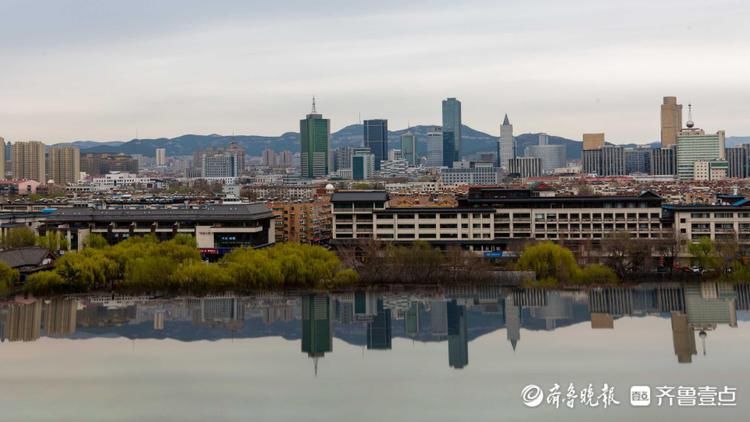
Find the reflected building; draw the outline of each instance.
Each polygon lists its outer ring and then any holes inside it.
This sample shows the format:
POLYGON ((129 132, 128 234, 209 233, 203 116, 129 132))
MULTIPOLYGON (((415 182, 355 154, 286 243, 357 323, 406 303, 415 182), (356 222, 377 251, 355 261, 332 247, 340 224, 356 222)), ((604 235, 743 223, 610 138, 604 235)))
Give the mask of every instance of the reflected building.
POLYGON ((505 297, 505 307, 504 305, 505 315, 506 335, 507 339, 511 344, 514 352, 520 339, 520 329, 522 324, 521 315, 521 307, 516 305, 515 300, 516 294, 505 297))
POLYGON ((407 336, 413 339, 419 336, 421 329, 421 313, 423 306, 420 302, 411 302, 405 314, 404 320, 405 328, 405 332, 407 336))
POLYGON ((205 298, 188 300, 188 305, 192 310, 192 321, 197 325, 224 326, 232 330, 236 330, 242 327, 244 323, 244 307, 237 297, 209 297, 205 298))
POLYGON ((77 316, 77 301, 73 299, 67 299, 58 298, 47 301, 43 306, 43 322, 46 335, 50 337, 60 337, 70 335, 75 333, 77 316))
POLYGON ((568 320, 573 318, 573 303, 571 298, 563 297, 561 291, 547 291, 546 294, 545 306, 532 308, 530 313, 533 318, 545 320, 545 330, 553 330, 556 328, 558 320, 568 320))
POLYGON ((453 300, 447 303, 448 338, 449 358, 449 366, 456 369, 461 369, 468 365, 468 338, 467 327, 466 308, 453 300))
POLYGON ((377 313, 377 304, 378 300, 377 296, 365 291, 357 291, 354 295, 354 315, 357 320, 371 320, 377 313))
POLYGON ((617 288, 597 288, 589 290, 589 308, 591 312, 602 313, 608 313, 614 316, 632 315, 633 305, 632 289, 616 287, 617 288))
POLYGON ((695 338, 695 333, 688 321, 688 317, 685 313, 679 312, 671 312, 671 324, 673 340, 674 351, 679 363, 692 363, 692 356, 697 354, 695 338))
POLYGON ((12 342, 17 341, 21 341, 25 342, 39 339, 41 330, 42 312, 42 304, 38 301, 34 301, 23 303, 13 303, 9 305, 5 325, 6 338, 12 342))
POLYGON ((431 302, 430 311, 431 333, 433 337, 444 337, 448 335, 448 326, 447 303, 445 300, 436 300, 431 302))
POLYGON ((164 330, 165 322, 165 311, 159 310, 161 311, 156 311, 154 314, 153 326, 154 330, 164 330))
POLYGON ((591 329, 614 329, 614 319, 612 315, 607 313, 599 313, 591 312, 591 329))
POLYGON ((333 328, 331 314, 330 299, 328 295, 318 294, 303 295, 302 302, 302 330, 301 351, 314 360, 315 373, 317 374, 318 360, 326 354, 332 352, 333 328))
POLYGON ((377 313, 374 319, 367 324, 367 350, 390 350, 392 347, 392 327, 391 310, 383 308, 383 299, 377 301, 377 313))

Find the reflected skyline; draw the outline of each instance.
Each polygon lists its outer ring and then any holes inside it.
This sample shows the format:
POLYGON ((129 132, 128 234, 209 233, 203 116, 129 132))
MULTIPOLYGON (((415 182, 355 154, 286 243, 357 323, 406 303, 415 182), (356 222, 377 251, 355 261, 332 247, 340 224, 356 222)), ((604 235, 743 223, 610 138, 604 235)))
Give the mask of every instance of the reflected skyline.
POLYGON ((317 374, 319 360, 334 352, 334 338, 370 351, 392 352, 394 338, 404 338, 414 342, 447 344, 447 365, 455 370, 468 367, 471 343, 479 337, 500 330, 505 330, 505 339, 515 353, 524 353, 520 344, 524 330, 544 332, 584 323, 592 330, 610 330, 617 336, 618 319, 651 316, 670 320, 671 332, 662 333, 667 340, 670 336, 676 363, 690 364, 696 355, 710 356, 711 333, 718 329, 738 327, 738 311, 749 311, 750 286, 715 283, 684 285, 667 283, 634 287, 594 288, 587 290, 504 289, 496 286, 464 286, 414 292, 380 292, 363 291, 328 294, 321 293, 301 295, 268 293, 245 297, 221 296, 198 298, 152 299, 144 297, 108 296, 44 299, 17 298, 0 304, 0 339, 4 342, 33 342, 43 337, 77 339, 120 336, 130 339, 173 339, 182 341, 217 340, 232 338, 278 337, 299 342, 300 351, 309 357, 317 374))

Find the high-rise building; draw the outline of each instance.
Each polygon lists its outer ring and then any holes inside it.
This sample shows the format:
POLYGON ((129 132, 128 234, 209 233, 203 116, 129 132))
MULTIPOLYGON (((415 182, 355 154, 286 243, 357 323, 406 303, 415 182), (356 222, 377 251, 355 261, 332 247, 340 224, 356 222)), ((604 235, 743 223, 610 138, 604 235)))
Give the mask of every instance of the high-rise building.
POLYGON ((722 180, 728 178, 729 165, 726 160, 698 160, 693 163, 694 168, 693 173, 693 180, 699 181, 718 180, 722 180))
POLYGON ((380 162, 388 159, 388 127, 387 120, 383 119, 376 119, 374 120, 366 120, 363 122, 364 138, 364 146, 370 149, 370 151, 375 155, 375 169, 380 171, 380 162))
POLYGON ((587 174, 592 174, 601 175, 602 170, 601 165, 602 149, 589 149, 591 150, 584 149, 582 152, 582 160, 583 172, 587 174))
POLYGON ((601 149, 605 144, 605 133, 583 133, 583 150, 592 150, 601 149))
POLYGON ((7 157, 6 156, 6 150, 7 152, 5 141, 3 137, 0 137, 0 179, 5 179, 6 177, 6 165, 5 167, 7 157))
POLYGON ((46 184, 46 169, 45 146, 42 142, 34 141, 28 141, 26 142, 16 142, 13 146, 13 174, 15 179, 29 179, 34 180, 42 184, 46 184))
POLYGON ((4 159, 2 164, 3 166, 3 171, 1 175, 0 173, 0 178, 6 178, 9 172, 12 172, 12 148, 13 148, 12 144, 9 140, 8 142, 4 144, 4 159))
POLYGON ((73 147, 51 147, 48 151, 49 164, 48 167, 48 179, 53 180, 55 184, 60 185, 74 184, 78 182, 80 178, 80 149, 73 147))
POLYGON ((677 136, 682 128, 682 105, 677 103, 677 98, 672 96, 663 97, 663 103, 661 106, 661 146, 664 147, 674 146, 677 142, 677 136))
POLYGON ((166 164, 167 160, 165 159, 167 158, 166 153, 166 148, 156 148, 155 153, 155 160, 156 166, 162 167, 167 165, 166 164))
POLYGON ((695 161, 725 160, 725 135, 724 131, 720 131, 713 135, 707 134, 701 129, 695 127, 690 117, 686 129, 681 130, 677 137, 677 174, 679 179, 684 180, 689 180, 693 178, 694 174, 694 165, 695 161))
POLYGON ((631 148, 625 149, 625 174, 650 174, 650 169, 651 147, 641 147, 639 148, 631 148))
POLYGON ((293 154, 291 151, 285 150, 278 153, 277 159, 278 157, 277 163, 279 167, 286 168, 293 167, 293 154))
POLYGON ((304 178, 314 178, 326 176, 332 170, 331 159, 329 154, 330 146, 330 119, 324 119, 317 111, 314 98, 311 113, 307 115, 305 119, 300 120, 301 164, 301 173, 304 178))
POLYGON ((674 352, 677 357, 678 363, 692 363, 692 356, 697 354, 695 337, 695 333, 688 321, 688 317, 684 312, 673 311, 671 314, 671 324, 673 339, 674 352))
POLYGON ((400 136, 400 145, 402 153, 403 159, 407 161, 409 165, 413 167, 417 165, 416 136, 409 130, 408 130, 400 136))
POLYGON ((55 298, 44 303, 42 309, 42 321, 47 337, 60 337, 70 335, 74 333, 76 328, 77 302, 75 299, 67 298, 55 298))
POLYGON ((234 156, 236 161, 237 169, 237 176, 241 175, 245 169, 245 157, 246 153, 244 148, 236 142, 232 141, 226 149, 226 151, 234 156))
POLYGON ((448 98, 442 101, 443 141, 443 166, 452 167, 454 161, 460 161, 461 157, 462 139, 462 121, 461 102, 454 98, 448 98))
POLYGON ((542 165, 542 169, 544 173, 551 173, 556 169, 565 167, 567 161, 566 156, 566 150, 564 145, 557 145, 542 144, 538 145, 531 145, 527 147, 524 153, 526 157, 538 158, 541 159, 542 165))
POLYGON ((457 304, 456 299, 447 303, 448 331, 449 366, 456 369, 461 369, 467 366, 469 362, 468 351, 468 337, 466 315, 466 310, 464 306, 457 304))
POLYGON ((444 146, 442 128, 438 127, 435 127, 427 133, 427 154, 426 167, 440 167, 444 165, 443 148, 444 146))
POLYGON ((377 304, 377 313, 371 322, 368 322, 367 327, 367 349, 372 350, 390 350, 392 346, 392 330, 391 309, 384 309, 382 299, 378 299, 377 304))
POLYGON ((675 147, 674 147, 656 148, 652 148, 650 151, 650 157, 649 161, 650 167, 650 175, 674 175, 676 172, 676 166, 675 147))
POLYGON ((539 177, 542 175, 542 159, 533 157, 516 157, 509 161, 507 173, 512 176, 517 176, 522 178, 539 177))
POLYGON ((624 146, 605 145, 601 150, 601 176, 610 176, 625 175, 625 163, 624 146))
POLYGON ((80 155, 80 170, 91 176, 100 176, 105 175, 111 172, 119 172, 137 174, 139 169, 138 160, 126 154, 94 153, 85 153, 80 155))
POLYGON ((303 296, 302 301, 302 332, 301 351, 314 360, 315 373, 317 371, 318 359, 324 357, 325 353, 332 352, 332 345, 333 331, 330 299, 327 295, 319 294, 312 294, 303 296))
POLYGON ((202 155, 201 178, 233 178, 239 176, 238 163, 235 155, 225 151, 208 151, 202 155))
POLYGON ((507 113, 500 128, 500 134, 498 150, 498 166, 502 168, 508 169, 509 161, 516 156, 515 151, 515 143, 513 135, 513 127, 509 120, 507 113))
POLYGON ((511 344, 513 350, 514 352, 521 337, 520 329, 522 324, 521 315, 521 307, 516 302, 515 297, 510 295, 505 297, 505 306, 504 308, 505 312, 506 338, 511 344))
POLYGON ((262 155, 262 165, 266 167, 275 167, 276 165, 276 154, 272 149, 268 148, 263 150, 262 155))
POLYGON ((430 305, 430 315, 431 333, 433 337, 443 337, 448 335, 448 327, 447 304, 446 300, 433 300, 430 305))
POLYGON ((746 178, 750 176, 750 173, 748 169, 748 158, 749 160, 748 151, 748 144, 731 148, 726 148, 726 157, 728 164, 728 178, 746 178))
POLYGON ((375 170, 375 163, 376 159, 374 154, 371 153, 369 148, 355 148, 352 153, 351 159, 352 179, 355 180, 366 180, 373 177, 375 170))

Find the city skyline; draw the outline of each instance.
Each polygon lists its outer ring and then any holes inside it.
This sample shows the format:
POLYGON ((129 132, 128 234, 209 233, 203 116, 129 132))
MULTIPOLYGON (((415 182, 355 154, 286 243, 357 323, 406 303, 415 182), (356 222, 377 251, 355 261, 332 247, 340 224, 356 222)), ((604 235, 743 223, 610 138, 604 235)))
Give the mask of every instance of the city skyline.
POLYGON ((4 76, 0 83, 5 99, 0 108, 1 135, 10 141, 40 140, 48 144, 76 140, 120 140, 179 136, 186 133, 278 134, 295 130, 295 121, 308 110, 307 97, 318 95, 321 109, 337 129, 371 116, 388 118, 394 128, 407 127, 409 121, 432 125, 440 122, 440 99, 454 96, 463 102, 463 123, 494 136, 505 112, 513 115, 517 133, 544 132, 577 140, 583 132, 605 132, 614 143, 646 143, 660 140, 659 105, 663 96, 676 95, 682 104, 694 103, 696 123, 708 131, 726 130, 729 137, 748 135, 745 119, 750 107, 745 101, 750 89, 744 79, 750 61, 734 52, 749 47, 741 28, 750 6, 732 1, 709 5, 698 1, 634 2, 604 8, 588 0, 564 5, 546 1, 544 7, 476 0, 469 5, 385 2, 377 7, 328 0, 314 7, 303 3, 254 5, 228 0, 220 7, 194 2, 96 4, 48 2, 44 5, 11 4, 1 8, 9 23, 1 28, 4 76), (439 53, 451 54, 454 60, 444 61, 439 53), (458 20, 472 25, 449 25, 458 20), (722 64, 718 81, 716 63, 722 64))

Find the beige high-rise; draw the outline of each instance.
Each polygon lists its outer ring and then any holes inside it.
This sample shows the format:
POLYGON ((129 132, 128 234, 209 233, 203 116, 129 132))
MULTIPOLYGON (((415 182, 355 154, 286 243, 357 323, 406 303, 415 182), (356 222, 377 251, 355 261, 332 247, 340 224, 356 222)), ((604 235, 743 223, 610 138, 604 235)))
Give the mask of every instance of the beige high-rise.
POLYGON ((0 179, 5 179, 6 177, 5 160, 5 143, 4 138, 0 137, 0 179))
POLYGON ((78 148, 72 147, 51 147, 48 152, 49 158, 49 163, 48 178, 54 180, 55 184, 59 185, 74 184, 78 182, 80 177, 80 152, 78 148))
POLYGON ((605 144, 605 133, 583 133, 583 150, 595 150, 603 148, 605 144))
POLYGON ((677 103, 677 98, 672 96, 663 97, 663 103, 661 106, 661 146, 666 147, 676 145, 677 141, 677 136, 682 128, 682 105, 677 103))
POLYGON ((27 142, 16 142, 13 146, 13 155, 12 159, 13 165, 13 174, 15 179, 29 179, 37 181, 46 185, 45 146, 42 142, 34 141, 27 142))

